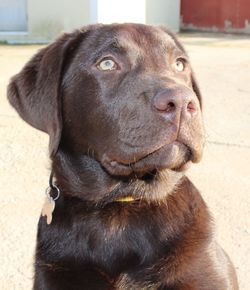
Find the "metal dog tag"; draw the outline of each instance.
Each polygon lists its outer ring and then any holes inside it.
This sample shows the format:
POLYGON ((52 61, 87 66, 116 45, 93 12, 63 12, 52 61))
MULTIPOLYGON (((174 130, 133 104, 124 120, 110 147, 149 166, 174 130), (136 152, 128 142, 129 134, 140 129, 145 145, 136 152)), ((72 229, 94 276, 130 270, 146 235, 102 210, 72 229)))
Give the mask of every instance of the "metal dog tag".
POLYGON ((55 208, 55 203, 54 199, 50 196, 46 196, 46 197, 42 210, 42 216, 46 216, 46 220, 48 225, 52 222, 52 214, 55 208))
POLYGON ((51 224, 52 220, 52 215, 55 208, 55 202, 60 196, 60 190, 53 182, 53 174, 50 175, 49 186, 45 191, 46 197, 46 198, 41 212, 42 216, 46 216, 46 220, 48 225, 51 224), (51 196, 51 194, 55 193, 56 191, 56 197, 51 196))

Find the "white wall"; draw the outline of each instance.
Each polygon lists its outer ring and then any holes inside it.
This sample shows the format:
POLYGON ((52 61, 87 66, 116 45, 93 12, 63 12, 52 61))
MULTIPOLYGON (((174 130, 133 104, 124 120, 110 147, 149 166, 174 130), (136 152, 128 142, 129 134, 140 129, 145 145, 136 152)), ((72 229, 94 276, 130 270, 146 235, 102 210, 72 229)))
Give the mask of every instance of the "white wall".
POLYGON ((180 7, 180 0, 96 0, 97 4, 97 21, 102 23, 127 22, 131 22, 153 24, 162 24, 167 26, 175 32, 179 31, 180 7))
POLYGON ((178 32, 180 28, 180 0, 146 0, 146 23, 157 24, 161 24, 165 25, 173 31, 178 32))
POLYGON ((179 20, 180 0, 27 0, 27 18, 28 28, 26 32, 0 33, 0 41, 4 40, 16 42, 46 42, 54 38, 62 31, 69 31, 90 23, 101 22, 105 23, 120 22, 136 22, 152 24, 162 24, 166 25, 171 29, 175 31, 179 31, 179 20))
POLYGON ((24 32, 0 33, 0 40, 6 40, 10 42, 47 42, 54 38, 63 31, 69 31, 87 24, 91 22, 90 3, 91 0, 28 0, 27 7, 27 16, 28 28, 26 33, 24 32))
POLYGON ((87 0, 46 0, 39 1, 35 0, 29 0, 28 5, 28 25, 29 31, 33 36, 45 38, 52 38, 61 31, 69 31, 73 29, 84 25, 90 22, 90 8, 89 1, 87 0))
POLYGON ((97 6, 97 21, 101 23, 121 23, 126 22, 145 23, 146 19, 146 0, 98 0, 97 6))

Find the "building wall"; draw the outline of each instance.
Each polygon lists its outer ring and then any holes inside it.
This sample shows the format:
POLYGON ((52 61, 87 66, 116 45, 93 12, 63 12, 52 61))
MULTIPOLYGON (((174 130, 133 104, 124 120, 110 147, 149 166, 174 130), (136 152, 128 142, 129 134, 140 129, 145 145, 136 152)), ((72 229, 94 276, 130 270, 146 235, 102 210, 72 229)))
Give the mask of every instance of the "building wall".
POLYGON ((146 23, 159 24, 161 24, 165 25, 173 31, 178 32, 180 28, 180 0, 146 0, 146 23))
POLYGON ((193 0, 181 0, 181 7, 182 27, 183 29, 194 30, 212 31, 231 32, 246 33, 250 34, 250 0, 211 0, 207 1, 193 0))
POLYGON ((122 23, 126 22, 145 23, 145 16, 146 0, 96 0, 97 10, 97 22, 102 23, 122 23))
POLYGON ((0 27, 2 31, 26 31, 27 29, 27 0, 0 0, 0 27))
POLYGON ((71 31, 72 29, 80 27, 91 22, 91 0, 44 0, 40 1, 36 0, 27 0, 27 31, 19 32, 0 32, 0 40, 4 40, 10 42, 22 42, 26 43, 33 42, 41 43, 49 41, 63 31, 71 31))
POLYGON ((37 39, 51 39, 57 34, 62 31, 68 31, 86 24, 90 22, 90 4, 88 0, 72 0, 68 1, 56 0, 44 0, 40 1, 34 0, 28 0, 28 30, 31 37, 37 39))
MULTIPOLYGON (((47 42, 54 38, 63 31, 69 31, 87 24, 98 22, 98 4, 101 8, 101 2, 105 3, 104 7, 111 12, 115 7, 111 5, 106 5, 112 0, 41 0, 27 0, 27 31, 18 31, 12 32, 8 31, 2 32, 0 26, 0 40, 11 42, 23 42, 27 43, 32 42, 36 42, 40 43, 47 42)), ((143 9, 146 17, 141 17, 146 23, 167 25, 171 29, 175 31, 179 31, 180 0, 140 0, 143 5, 135 9, 143 9)), ((128 19, 131 21, 131 9, 133 9, 130 4, 127 10, 124 9, 124 14, 122 18, 122 22, 128 19), (128 16, 126 18, 126 12, 128 16)), ((118 13, 110 13, 110 22, 120 22, 118 13)), ((128 6, 126 0, 115 0, 116 7, 121 10, 120 6, 116 2, 121 1, 120 4, 128 6)), ((133 13, 135 21, 136 22, 137 14, 133 13)), ((0 0, 0 2, 5 0, 0 0)))
POLYGON ((179 31, 180 15, 180 0, 97 0, 98 9, 98 13, 97 18, 98 22, 108 23, 119 22, 136 22, 151 24, 159 24, 167 26, 175 32, 179 31))

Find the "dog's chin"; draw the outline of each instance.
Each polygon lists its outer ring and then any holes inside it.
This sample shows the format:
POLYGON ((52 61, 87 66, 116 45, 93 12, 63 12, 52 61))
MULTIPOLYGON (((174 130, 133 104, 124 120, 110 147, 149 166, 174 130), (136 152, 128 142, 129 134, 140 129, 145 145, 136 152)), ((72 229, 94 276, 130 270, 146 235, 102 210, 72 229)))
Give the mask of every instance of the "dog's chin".
POLYGON ((127 162, 125 163, 116 158, 109 157, 108 153, 103 157, 101 163, 105 169, 110 175, 115 176, 134 176, 140 179, 148 180, 153 179, 157 172, 167 169, 172 171, 181 172, 185 171, 191 163, 192 157, 192 152, 189 147, 179 142, 175 141, 175 142, 163 146, 159 149, 137 160, 135 155, 133 158, 134 162, 127 162))
POLYGON ((179 171, 164 169, 164 170, 148 172, 140 177, 136 176, 133 176, 122 178, 114 190, 113 190, 107 194, 99 201, 101 205, 109 204, 115 202, 122 202, 126 201, 135 202, 135 203, 144 201, 148 203, 158 203, 166 200, 167 195, 173 194, 180 184, 183 177, 184 173, 179 171))
POLYGON ((125 163, 117 159, 111 158, 106 154, 102 159, 101 164, 105 171, 112 177, 120 181, 117 188, 103 198, 101 202, 108 203, 119 200, 122 200, 127 197, 133 200, 144 200, 148 202, 158 202, 165 199, 166 196, 174 192, 183 176, 185 170, 188 168, 192 161, 192 149, 180 142, 176 141, 166 145, 155 151, 154 151, 140 159, 136 160, 136 156, 133 156, 136 161, 129 163, 125 163))

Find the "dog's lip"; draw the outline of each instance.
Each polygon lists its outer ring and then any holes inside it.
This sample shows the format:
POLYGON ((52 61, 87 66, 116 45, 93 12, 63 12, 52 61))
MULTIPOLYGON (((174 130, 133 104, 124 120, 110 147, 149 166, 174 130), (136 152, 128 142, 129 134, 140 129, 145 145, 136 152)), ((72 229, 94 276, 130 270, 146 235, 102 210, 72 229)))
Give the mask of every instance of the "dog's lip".
POLYGON ((129 175, 134 172, 134 173, 138 173, 149 172, 155 169, 162 170, 167 168, 172 169, 178 171, 184 171, 188 166, 191 162, 193 158, 192 150, 186 145, 177 141, 173 142, 162 146, 156 150, 151 151, 150 153, 132 162, 127 162, 121 161, 117 158, 113 158, 105 154, 102 159, 102 164, 110 174, 115 175, 129 175))
POLYGON ((132 161, 127 161, 115 159, 110 159, 111 165, 115 165, 117 163, 124 166, 132 166, 137 163, 153 154, 163 148, 165 146, 170 144, 166 144, 164 145, 163 145, 156 147, 157 148, 150 151, 149 149, 148 153, 146 153, 138 158, 134 158, 134 160, 132 161))

